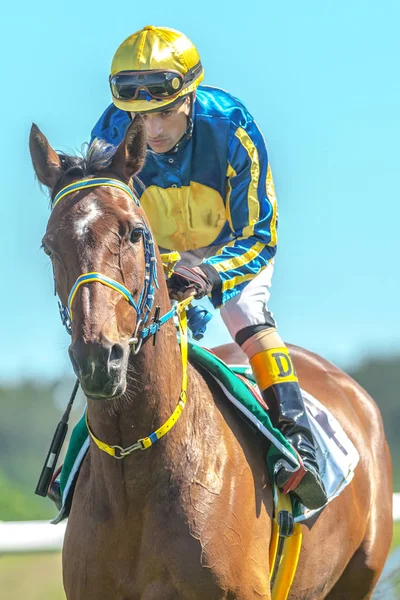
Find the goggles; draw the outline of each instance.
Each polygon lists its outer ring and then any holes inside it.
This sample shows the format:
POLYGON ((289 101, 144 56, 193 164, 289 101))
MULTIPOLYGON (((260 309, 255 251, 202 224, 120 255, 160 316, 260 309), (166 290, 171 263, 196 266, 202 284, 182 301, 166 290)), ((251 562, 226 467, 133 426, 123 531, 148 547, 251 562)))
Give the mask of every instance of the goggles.
POLYGON ((112 94, 114 98, 121 101, 144 100, 165 100, 176 96, 186 87, 202 73, 202 66, 200 62, 184 75, 177 71, 173 70, 126 71, 122 71, 110 76, 109 81, 112 94))

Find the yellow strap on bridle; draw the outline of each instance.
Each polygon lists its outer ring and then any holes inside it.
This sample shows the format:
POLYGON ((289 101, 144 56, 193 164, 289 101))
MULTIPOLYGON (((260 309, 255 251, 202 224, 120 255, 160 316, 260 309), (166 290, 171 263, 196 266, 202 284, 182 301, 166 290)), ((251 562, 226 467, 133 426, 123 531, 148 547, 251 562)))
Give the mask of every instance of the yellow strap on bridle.
POLYGON ((174 251, 169 253, 162 253, 161 256, 164 272, 165 276, 168 278, 172 275, 175 264, 181 260, 181 256, 179 252, 174 251))
POLYGON ((126 448, 116 445, 112 446, 101 441, 94 435, 89 426, 87 412, 86 413, 86 422, 89 434, 99 449, 105 452, 116 459, 121 459, 136 450, 143 450, 150 447, 170 430, 179 418, 186 404, 187 396, 188 370, 188 342, 187 327, 186 306, 192 301, 193 297, 191 296, 181 302, 176 306, 176 310, 178 318, 178 326, 180 334, 180 347, 182 367, 182 380, 180 396, 178 403, 173 413, 165 423, 159 428, 148 436, 140 439, 134 444, 126 448))

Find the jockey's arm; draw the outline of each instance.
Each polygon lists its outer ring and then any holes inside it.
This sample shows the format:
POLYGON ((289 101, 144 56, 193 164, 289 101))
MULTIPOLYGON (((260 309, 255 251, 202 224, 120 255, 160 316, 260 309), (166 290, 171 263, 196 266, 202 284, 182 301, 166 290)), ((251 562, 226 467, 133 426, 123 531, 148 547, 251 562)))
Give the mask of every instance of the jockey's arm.
POLYGON ((277 206, 273 182, 264 138, 253 120, 247 120, 246 125, 232 126, 228 152, 226 214, 234 237, 233 241, 225 246, 215 255, 205 260, 204 264, 213 265, 222 281, 222 286, 211 297, 212 303, 217 307, 226 302, 242 290, 250 280, 266 267, 275 254, 277 239, 276 229, 277 225, 277 206))

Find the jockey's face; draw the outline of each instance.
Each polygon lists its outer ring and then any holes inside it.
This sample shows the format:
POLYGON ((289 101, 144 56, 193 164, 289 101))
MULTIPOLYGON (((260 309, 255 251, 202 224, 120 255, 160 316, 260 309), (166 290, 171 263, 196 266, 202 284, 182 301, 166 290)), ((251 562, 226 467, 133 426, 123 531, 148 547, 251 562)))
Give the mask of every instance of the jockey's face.
POLYGON ((147 135, 147 142, 151 149, 158 153, 165 153, 172 149, 183 136, 187 128, 188 117, 190 109, 190 101, 188 96, 182 104, 163 111, 151 113, 141 113, 145 123, 147 135))

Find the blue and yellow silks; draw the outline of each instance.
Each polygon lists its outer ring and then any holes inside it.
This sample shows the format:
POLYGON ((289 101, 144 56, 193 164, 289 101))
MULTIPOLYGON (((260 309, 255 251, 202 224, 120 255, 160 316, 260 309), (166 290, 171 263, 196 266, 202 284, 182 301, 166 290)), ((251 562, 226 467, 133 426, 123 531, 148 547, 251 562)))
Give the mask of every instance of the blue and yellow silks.
MULTIPOLYGON (((215 254, 203 261, 216 267, 222 282, 222 289, 210 298, 215 307, 220 306, 240 292, 250 280, 266 267, 275 254, 277 239, 276 230, 277 208, 273 181, 264 139, 252 117, 239 101, 226 92, 216 88, 199 86, 193 114, 194 122, 193 135, 179 144, 176 151, 160 154, 149 150, 140 177, 144 187, 137 185, 135 190, 148 217, 158 245, 165 250, 183 251, 215 246, 215 254)), ((115 146, 120 143, 130 122, 129 116, 111 104, 106 110, 92 131, 92 139, 97 137, 115 146)))

